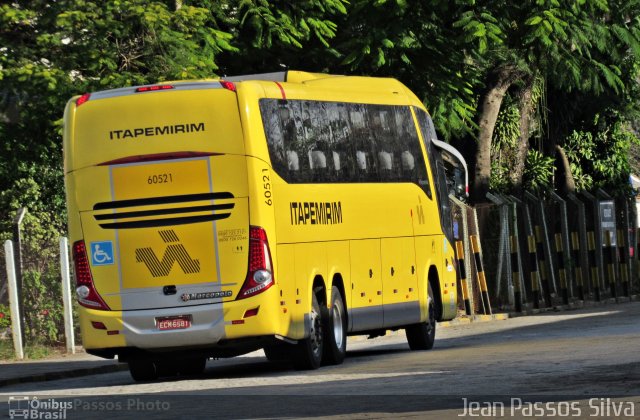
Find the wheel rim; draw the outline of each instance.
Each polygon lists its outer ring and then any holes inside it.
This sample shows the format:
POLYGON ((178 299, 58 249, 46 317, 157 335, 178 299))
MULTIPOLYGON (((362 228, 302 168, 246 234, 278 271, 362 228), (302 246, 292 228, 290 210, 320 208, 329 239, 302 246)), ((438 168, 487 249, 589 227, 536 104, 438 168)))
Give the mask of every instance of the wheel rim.
POLYGON ((312 352, 316 355, 320 353, 322 346, 322 331, 321 318, 318 312, 314 308, 311 313, 311 332, 310 336, 311 346, 312 352))
POLYGON ((342 349, 344 337, 343 332, 343 320, 342 307, 338 304, 334 304, 332 309, 333 329, 335 343, 337 348, 342 349))

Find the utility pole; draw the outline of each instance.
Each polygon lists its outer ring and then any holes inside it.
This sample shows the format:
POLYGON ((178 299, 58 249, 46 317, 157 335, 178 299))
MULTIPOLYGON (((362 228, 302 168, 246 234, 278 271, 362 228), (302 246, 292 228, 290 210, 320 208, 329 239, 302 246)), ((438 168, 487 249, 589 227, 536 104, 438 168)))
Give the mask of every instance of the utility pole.
POLYGON ((22 266, 21 239, 21 232, 20 228, 27 211, 27 207, 22 207, 18 209, 14 222, 14 230, 13 235, 15 246, 15 270, 17 286, 18 302, 20 317, 19 321, 21 325, 21 337, 23 344, 25 341, 25 326, 24 303, 22 266))

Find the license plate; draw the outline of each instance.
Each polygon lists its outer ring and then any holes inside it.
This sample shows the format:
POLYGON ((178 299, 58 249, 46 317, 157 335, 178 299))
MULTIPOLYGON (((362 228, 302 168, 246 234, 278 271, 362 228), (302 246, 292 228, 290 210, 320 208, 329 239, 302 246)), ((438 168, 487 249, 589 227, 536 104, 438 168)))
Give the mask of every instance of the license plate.
POLYGON ((163 317, 156 318, 156 323, 159 330, 168 330, 185 329, 191 326, 191 315, 179 315, 181 316, 163 317))

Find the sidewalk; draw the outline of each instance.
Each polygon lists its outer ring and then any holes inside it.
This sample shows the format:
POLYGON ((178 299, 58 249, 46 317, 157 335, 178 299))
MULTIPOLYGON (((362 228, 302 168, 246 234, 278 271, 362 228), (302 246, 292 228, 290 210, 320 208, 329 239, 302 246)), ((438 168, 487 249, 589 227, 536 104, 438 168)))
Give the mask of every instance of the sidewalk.
POLYGON ((127 364, 117 362, 117 360, 109 360, 90 355, 80 349, 74 354, 64 355, 57 357, 38 360, 8 361, 0 361, 0 394, 3 387, 10 385, 28 382, 36 382, 83 376, 102 373, 108 373, 126 370, 128 369, 127 364))

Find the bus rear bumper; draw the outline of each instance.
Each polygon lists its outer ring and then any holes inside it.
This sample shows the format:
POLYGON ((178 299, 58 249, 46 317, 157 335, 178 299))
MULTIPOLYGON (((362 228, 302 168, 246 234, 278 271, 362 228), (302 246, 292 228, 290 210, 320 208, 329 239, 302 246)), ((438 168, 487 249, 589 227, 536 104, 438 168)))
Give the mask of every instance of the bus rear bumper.
POLYGON ((84 348, 90 353, 104 357, 112 357, 123 352, 134 353, 138 350, 142 352, 160 352, 192 349, 196 350, 220 347, 223 353, 233 353, 233 343, 237 343, 239 348, 244 346, 243 338, 251 341, 257 337, 281 335, 281 325, 276 288, 271 288, 258 296, 229 302, 169 308, 122 311, 104 311, 85 308, 80 309, 80 320, 84 348), (188 324, 177 325, 179 328, 163 330, 159 328, 160 320, 176 318, 189 320, 188 324))

